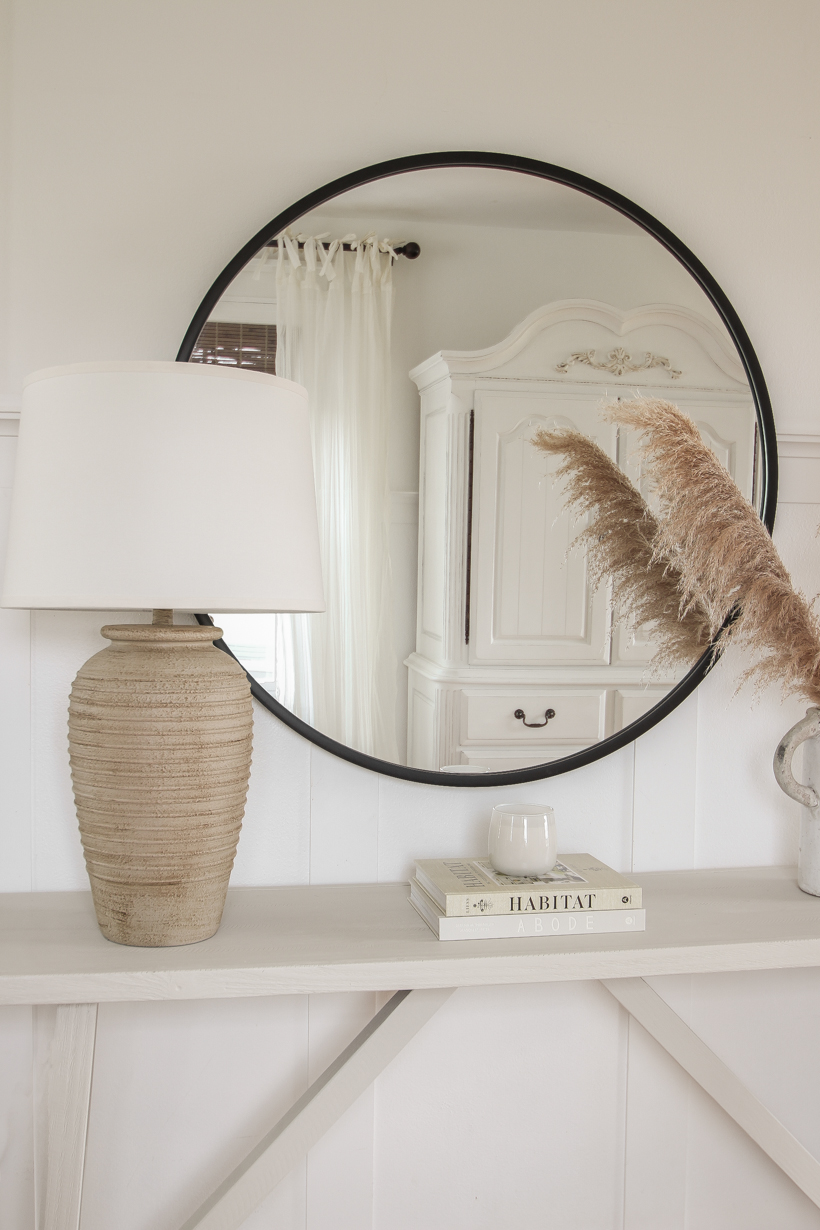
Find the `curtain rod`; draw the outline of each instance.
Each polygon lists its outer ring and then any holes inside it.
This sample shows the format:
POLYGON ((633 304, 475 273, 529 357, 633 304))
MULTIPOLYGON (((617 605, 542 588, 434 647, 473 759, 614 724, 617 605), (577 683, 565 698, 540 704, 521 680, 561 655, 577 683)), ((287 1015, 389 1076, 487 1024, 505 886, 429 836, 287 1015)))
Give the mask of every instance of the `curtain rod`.
MULTIPOLYGON (((403 256, 410 260, 414 260, 419 257, 421 250, 420 246, 417 242, 409 241, 399 246, 392 248, 396 255, 403 256)), ((356 246, 344 242, 341 246, 343 251, 349 252, 357 251, 356 246)), ((272 240, 265 245, 266 247, 278 249, 278 240, 272 240)), ((321 245, 325 250, 329 250, 330 246, 330 242, 326 241, 321 241, 321 245)), ((304 242, 297 242, 298 249, 304 249, 304 242)))

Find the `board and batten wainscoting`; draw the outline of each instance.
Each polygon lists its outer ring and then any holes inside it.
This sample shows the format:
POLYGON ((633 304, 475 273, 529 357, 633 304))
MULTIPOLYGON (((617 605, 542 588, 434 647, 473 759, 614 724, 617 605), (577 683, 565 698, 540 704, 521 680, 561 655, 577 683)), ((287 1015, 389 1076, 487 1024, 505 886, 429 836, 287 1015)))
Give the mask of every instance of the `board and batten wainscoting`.
MULTIPOLYGON (((818 1209, 660 1047, 609 992, 593 981, 465 986, 452 996, 244 1222, 246 1230, 373 1226, 381 1230, 464 1224, 503 1224, 513 1205, 518 1221, 542 1219, 546 1182, 556 1222, 609 1228, 785 1225, 794 1230, 818 1225, 818 1209)), ((388 1001, 390 990, 358 985, 355 990, 196 1000, 105 1002, 98 1009, 81 1230, 171 1230, 184 1222, 388 1001)), ((516 797, 554 805, 564 849, 590 849, 619 870, 640 872, 701 867, 788 864, 796 857, 797 807, 780 793, 771 774, 770 752, 803 708, 768 691, 754 707, 748 690, 732 699, 743 662, 731 655, 680 708, 636 744, 576 773, 515 788, 516 797)), ((413 858, 482 852, 490 809, 505 791, 430 787, 376 775, 330 756, 258 711, 249 803, 233 885, 393 883, 407 879, 413 858)), ((65 697, 76 669, 99 644, 98 615, 2 611, 0 749, 5 794, 0 877, 3 892, 86 891, 87 885, 77 833, 65 751, 65 697)), ((664 975, 648 979, 654 992, 815 1158, 820 1157, 820 1074, 813 1060, 820 1001, 819 971, 809 968, 664 975)), ((48 1204, 49 1101, 57 1038, 67 1042, 57 1006, 15 1004, 0 1009, 0 1104, 5 1107, 0 1222, 14 1230, 34 1224, 30 1188, 38 1191, 40 1227, 48 1204)), ((820 551, 813 535, 820 516, 820 436, 781 436, 781 487, 775 539, 797 582, 811 595, 820 589, 820 551)), ((0 485, 6 511, 16 424, 15 405, 0 405, 0 485)))

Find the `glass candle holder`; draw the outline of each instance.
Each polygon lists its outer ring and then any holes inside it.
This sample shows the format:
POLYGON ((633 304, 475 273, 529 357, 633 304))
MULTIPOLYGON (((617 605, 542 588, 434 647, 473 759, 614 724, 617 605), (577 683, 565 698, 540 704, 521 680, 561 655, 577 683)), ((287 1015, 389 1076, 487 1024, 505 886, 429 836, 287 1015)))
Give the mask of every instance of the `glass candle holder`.
POLYGON ((493 808, 489 831, 488 854, 493 867, 500 873, 517 877, 537 877, 545 874, 554 868, 557 856, 556 834, 554 812, 550 806, 539 804, 511 803, 498 805, 493 808))

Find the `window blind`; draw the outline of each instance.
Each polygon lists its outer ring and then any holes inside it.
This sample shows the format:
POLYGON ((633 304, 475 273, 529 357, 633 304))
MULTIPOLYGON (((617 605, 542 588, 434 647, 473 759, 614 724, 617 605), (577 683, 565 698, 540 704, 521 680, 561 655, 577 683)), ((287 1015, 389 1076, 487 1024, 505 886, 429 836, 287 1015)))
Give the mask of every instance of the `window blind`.
POLYGON ((191 362, 218 364, 229 366, 238 366, 275 374, 276 338, 276 325, 209 321, 204 326, 197 340, 190 358, 191 362))

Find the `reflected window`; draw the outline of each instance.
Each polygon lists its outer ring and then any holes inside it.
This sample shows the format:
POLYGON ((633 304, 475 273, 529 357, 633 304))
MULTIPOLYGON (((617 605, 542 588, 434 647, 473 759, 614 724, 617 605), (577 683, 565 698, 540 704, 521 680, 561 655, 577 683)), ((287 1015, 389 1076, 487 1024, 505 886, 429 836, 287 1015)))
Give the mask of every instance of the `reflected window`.
POLYGON ((262 371, 274 376, 277 340, 277 330, 275 325, 209 321, 203 327, 191 356, 190 362, 242 367, 262 371))

